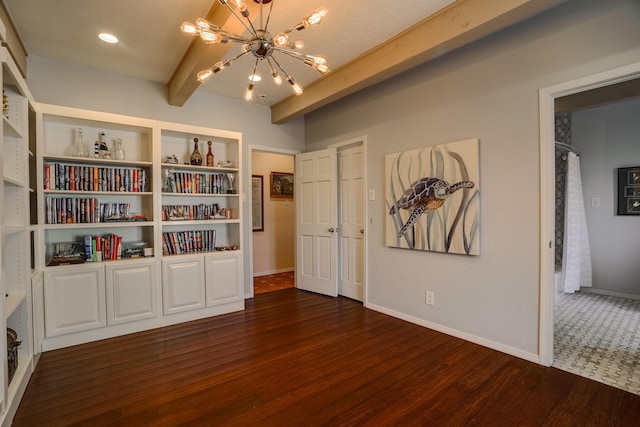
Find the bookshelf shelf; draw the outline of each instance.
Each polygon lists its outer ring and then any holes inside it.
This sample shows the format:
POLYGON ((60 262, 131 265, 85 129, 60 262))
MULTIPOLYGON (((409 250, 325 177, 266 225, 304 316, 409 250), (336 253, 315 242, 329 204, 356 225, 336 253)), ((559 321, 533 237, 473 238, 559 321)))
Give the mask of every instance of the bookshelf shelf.
POLYGON ((121 222, 109 222, 87 223, 61 224, 46 224, 42 226, 46 230, 54 230, 95 229, 104 229, 121 228, 132 227, 130 228, 139 227, 154 227, 155 223, 152 221, 123 221, 121 222))
POLYGON ((5 299, 4 306, 5 320, 13 315, 13 314, 25 300, 27 295, 26 292, 19 291, 14 293, 7 295, 5 299))

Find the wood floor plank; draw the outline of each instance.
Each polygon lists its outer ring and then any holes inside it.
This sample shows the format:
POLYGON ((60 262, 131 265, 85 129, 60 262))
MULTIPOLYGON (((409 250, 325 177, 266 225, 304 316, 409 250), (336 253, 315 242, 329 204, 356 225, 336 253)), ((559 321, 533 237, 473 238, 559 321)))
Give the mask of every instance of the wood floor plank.
POLYGON ((43 353, 14 419, 14 426, 222 426, 459 425, 633 425, 640 414, 640 397, 552 368, 547 368, 366 309, 360 303, 344 298, 331 298, 293 289, 258 295, 247 303, 244 311, 43 353))

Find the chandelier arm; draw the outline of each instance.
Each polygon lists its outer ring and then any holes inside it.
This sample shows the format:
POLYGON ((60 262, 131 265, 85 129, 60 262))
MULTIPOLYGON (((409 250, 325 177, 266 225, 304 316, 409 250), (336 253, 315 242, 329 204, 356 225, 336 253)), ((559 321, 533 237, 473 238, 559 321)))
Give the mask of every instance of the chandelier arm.
POLYGON ((282 72, 287 79, 291 78, 291 77, 283 68, 280 64, 275 58, 276 57, 271 56, 270 58, 282 72))
POLYGON ((267 57, 267 62, 270 68, 272 75, 275 71, 273 65, 271 61, 274 58, 270 57, 267 57))
POLYGON ((260 59, 258 58, 256 58, 256 60, 253 71, 251 75, 252 77, 256 75, 255 74, 257 69, 258 63, 260 59))
POLYGON ((225 37, 229 40, 233 42, 243 43, 247 43, 251 41, 251 40, 237 34, 221 28, 219 28, 215 30, 217 32, 225 37))
POLYGON ((233 61, 234 61, 243 56, 246 54, 247 54, 251 51, 244 51, 237 55, 233 58, 229 60, 228 59, 230 65, 233 61))
MULTIPOLYGON (((263 28, 265 32, 268 30, 268 27, 271 15, 275 1, 272 1, 269 7, 269 11, 268 13, 266 22, 263 28)), ((262 12, 262 2, 261 4, 261 14, 262 12)))
POLYGON ((238 14, 234 8, 226 2, 222 3, 226 6, 237 19, 253 36, 257 38, 258 36, 257 32, 253 25, 251 21, 247 16, 246 20, 249 25, 246 23, 242 16, 238 14))
POLYGON ((306 59, 307 55, 305 54, 288 49, 279 47, 274 45, 273 50, 290 56, 303 61, 306 59))
MULTIPOLYGON (((244 51, 234 57, 223 61, 221 62, 224 64, 224 68, 227 68, 232 65, 234 61, 246 54, 250 52, 248 51, 244 51)), ((217 64, 212 67, 209 68, 213 69, 217 64)))

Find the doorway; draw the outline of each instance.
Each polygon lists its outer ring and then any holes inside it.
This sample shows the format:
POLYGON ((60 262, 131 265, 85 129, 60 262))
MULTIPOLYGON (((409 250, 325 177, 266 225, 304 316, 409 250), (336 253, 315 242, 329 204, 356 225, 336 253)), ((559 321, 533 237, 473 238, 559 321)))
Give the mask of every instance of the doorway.
POLYGON ((252 229, 250 258, 251 272, 251 296, 295 287, 295 205, 293 195, 281 194, 273 195, 271 189, 273 176, 277 179, 293 178, 295 152, 287 150, 280 150, 268 147, 249 146, 249 151, 252 189, 251 200, 251 219, 252 229), (253 193, 259 189, 258 195, 253 193))
POLYGON ((540 102, 540 112, 541 204, 541 240, 540 269, 541 273, 540 284, 540 299, 541 303, 540 318, 539 360, 541 364, 549 366, 553 363, 554 351, 554 307, 555 287, 554 283, 555 265, 555 166, 555 107, 556 99, 573 95, 579 96, 593 90, 606 87, 640 78, 640 62, 606 72, 542 89, 539 94, 540 102))

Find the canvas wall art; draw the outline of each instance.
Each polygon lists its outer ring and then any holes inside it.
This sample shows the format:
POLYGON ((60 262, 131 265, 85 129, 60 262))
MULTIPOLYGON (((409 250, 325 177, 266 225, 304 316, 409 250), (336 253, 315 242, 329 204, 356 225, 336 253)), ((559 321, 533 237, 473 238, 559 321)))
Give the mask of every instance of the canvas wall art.
POLYGON ((386 244, 391 247, 469 255, 479 255, 479 214, 480 210, 479 165, 479 143, 477 138, 460 141, 386 155, 385 161, 386 181, 386 244))

